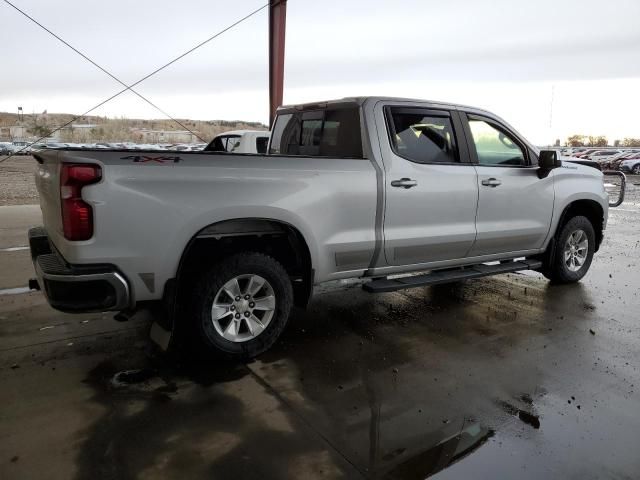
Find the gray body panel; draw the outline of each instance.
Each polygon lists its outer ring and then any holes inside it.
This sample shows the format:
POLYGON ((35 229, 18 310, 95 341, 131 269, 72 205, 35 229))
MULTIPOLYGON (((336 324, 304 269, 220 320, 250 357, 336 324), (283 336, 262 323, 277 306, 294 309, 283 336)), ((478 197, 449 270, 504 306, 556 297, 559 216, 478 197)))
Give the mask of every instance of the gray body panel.
MULTIPOLYGON (((191 238, 206 226, 229 219, 260 218, 280 221, 293 226, 302 234, 309 248, 318 282, 362 275, 370 263, 375 244, 376 185, 375 169, 368 160, 360 160, 268 157, 231 154, 180 153, 180 163, 136 163, 120 158, 130 156, 127 152, 91 151, 42 152, 44 163, 38 170, 55 170, 59 161, 79 163, 88 162, 101 164, 104 180, 83 189, 83 199, 94 207, 95 236, 88 241, 70 242, 63 238, 59 209, 45 205, 54 200, 47 197, 43 211, 45 226, 53 243, 67 261, 74 264, 109 263, 117 266, 131 282, 136 301, 160 298, 165 281, 175 276, 181 256, 191 238), (139 273, 154 273, 155 283, 152 293, 140 277, 139 273), (336 257, 342 265, 336 267, 336 257)), ((56 184, 58 177, 51 175, 48 182, 38 181, 41 191, 56 184)), ((146 154, 150 157, 163 157, 161 152, 146 154)))
POLYGON ((538 178, 537 167, 523 168, 476 166, 479 191, 476 224, 477 236, 469 255, 474 256, 493 254, 515 250, 534 250, 542 247, 549 231, 555 196, 553 175, 542 179, 538 178), (490 178, 499 180, 502 184, 497 187, 486 187, 481 182, 490 178))
MULTIPOLYGON (((536 178, 536 168, 501 173, 506 188, 483 192, 480 182, 488 173, 473 165, 443 166, 411 164, 391 151, 383 115, 384 105, 408 105, 417 107, 475 110, 441 103, 375 97, 356 99, 362 109, 363 147, 366 159, 349 159, 179 152, 179 162, 134 162, 132 156, 162 157, 170 152, 151 152, 52 150, 41 152, 37 180, 45 226, 52 242, 66 260, 74 264, 108 263, 116 266, 128 279, 134 301, 160 299, 166 281, 175 277, 182 254, 191 239, 205 227, 225 220, 258 218, 274 220, 296 227, 309 247, 315 283, 353 277, 374 276, 478 263, 491 260, 513 258, 543 251, 556 227, 563 209, 575 199, 591 199, 603 206, 606 222, 607 200, 600 172, 581 165, 555 169, 544 179, 536 178), (89 241, 71 242, 63 238, 60 216, 59 169, 60 162, 97 163, 104 169, 101 182, 83 188, 82 196, 94 209, 95 234, 89 241), (408 190, 389 187, 392 180, 403 177, 418 178, 420 187, 408 190)), ((483 110, 483 114, 505 122, 483 110)))

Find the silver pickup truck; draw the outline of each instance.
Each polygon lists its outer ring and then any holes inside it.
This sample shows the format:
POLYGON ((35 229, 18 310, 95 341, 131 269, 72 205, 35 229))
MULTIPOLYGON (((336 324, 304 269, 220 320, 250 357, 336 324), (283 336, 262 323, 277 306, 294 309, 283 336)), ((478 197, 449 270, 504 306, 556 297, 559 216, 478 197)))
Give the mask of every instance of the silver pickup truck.
POLYGON ((558 160, 555 151, 539 151, 500 118, 484 110, 451 104, 395 98, 365 97, 279 108, 266 154, 228 154, 224 152, 149 152, 118 150, 49 150, 35 154, 39 167, 36 174, 44 225, 28 232, 37 278, 32 284, 43 289, 52 307, 69 312, 120 310, 123 317, 144 306, 156 306, 172 329, 182 328, 206 350, 233 357, 249 358, 269 348, 283 331, 293 305, 305 306, 316 285, 335 280, 360 278, 368 292, 382 292, 528 269, 537 270, 556 283, 576 282, 585 275, 601 243, 608 216, 608 198, 599 169, 558 160))

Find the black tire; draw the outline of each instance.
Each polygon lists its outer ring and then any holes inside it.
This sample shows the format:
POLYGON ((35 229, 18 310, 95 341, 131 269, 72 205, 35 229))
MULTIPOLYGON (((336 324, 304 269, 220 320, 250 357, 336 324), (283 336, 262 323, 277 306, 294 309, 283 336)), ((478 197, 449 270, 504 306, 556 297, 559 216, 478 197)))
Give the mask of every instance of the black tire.
POLYGON ((640 164, 635 164, 632 169, 632 173, 637 175, 640 174, 640 164))
POLYGON ((201 353, 238 360, 252 358, 269 349, 276 341, 286 326, 293 303, 293 291, 290 278, 281 264, 272 257, 259 253, 248 252, 236 254, 214 265, 200 279, 195 286, 192 298, 193 318, 193 337, 201 353), (268 282, 275 297, 275 306, 273 315, 264 330, 252 339, 239 342, 230 341, 222 336, 215 328, 212 313, 213 302, 217 294, 228 281, 243 275, 258 275, 268 282))
POLYGON ((595 250, 595 232, 592 224, 585 216, 576 216, 569 219, 562 227, 556 238, 556 242, 553 255, 548 259, 542 271, 545 276, 553 282, 562 284, 578 282, 588 271, 592 261, 595 250), (578 230, 582 230, 586 236, 588 241, 587 252, 584 262, 577 271, 572 271, 565 261, 565 246, 570 236, 578 230))

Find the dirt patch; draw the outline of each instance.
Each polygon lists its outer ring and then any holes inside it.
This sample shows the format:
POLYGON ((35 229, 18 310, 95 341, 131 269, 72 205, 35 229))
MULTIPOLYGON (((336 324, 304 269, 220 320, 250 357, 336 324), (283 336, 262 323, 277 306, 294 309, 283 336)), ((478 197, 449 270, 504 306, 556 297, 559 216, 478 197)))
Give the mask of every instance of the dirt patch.
POLYGON ((38 203, 38 194, 35 185, 34 175, 37 163, 31 156, 16 156, 12 157, 7 160, 2 160, 7 157, 0 156, 0 206, 34 204, 38 203))

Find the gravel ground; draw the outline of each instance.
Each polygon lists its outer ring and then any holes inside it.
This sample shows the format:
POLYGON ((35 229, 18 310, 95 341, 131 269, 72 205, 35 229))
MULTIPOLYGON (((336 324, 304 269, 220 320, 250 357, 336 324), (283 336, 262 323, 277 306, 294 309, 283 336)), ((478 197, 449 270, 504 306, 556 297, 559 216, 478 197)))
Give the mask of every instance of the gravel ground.
POLYGON ((15 156, 3 162, 4 156, 0 156, 0 206, 34 204, 38 203, 38 195, 34 181, 34 174, 37 163, 31 156, 15 156))

